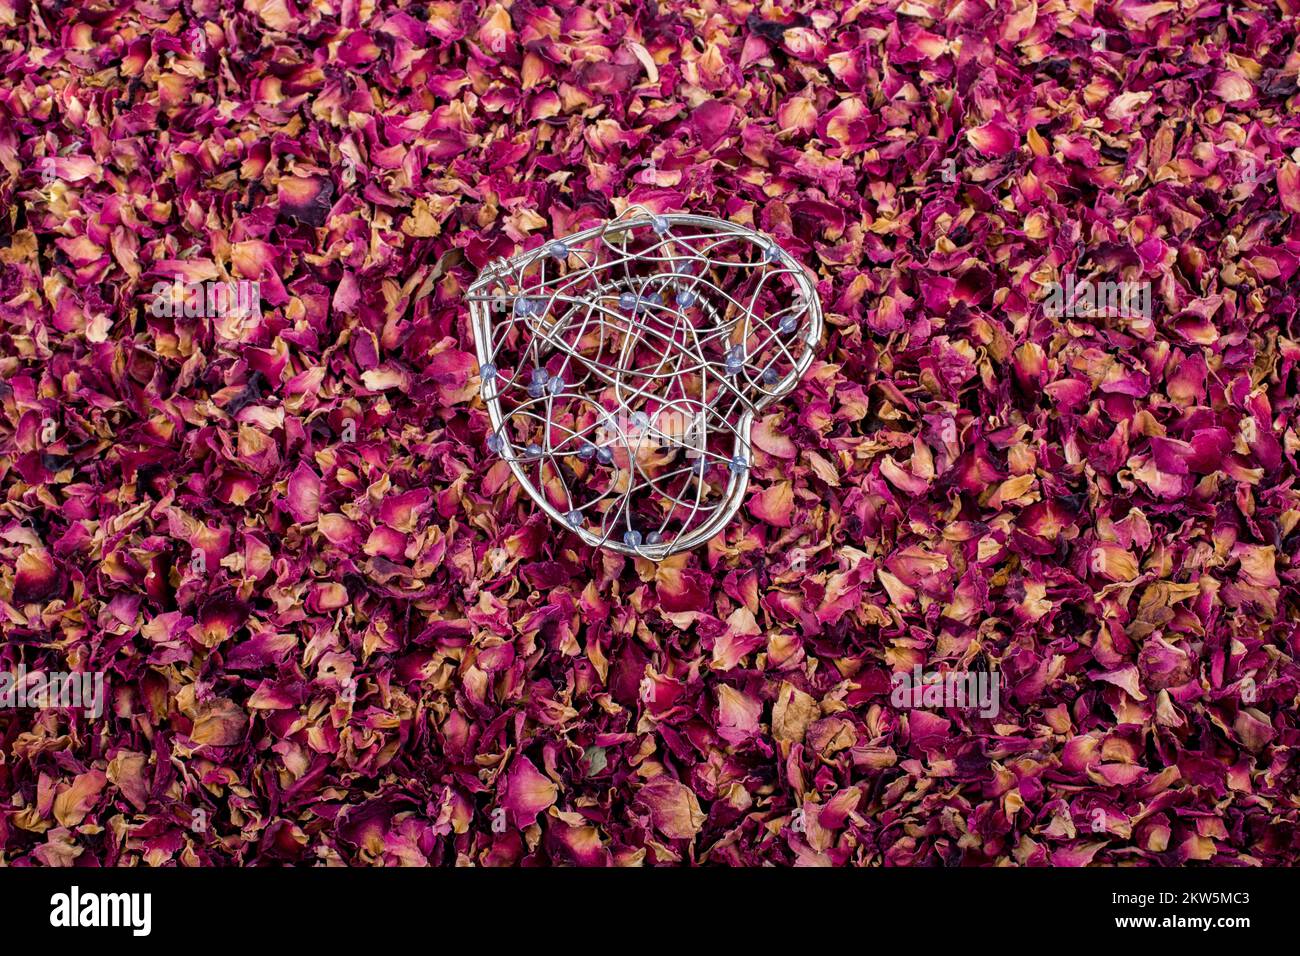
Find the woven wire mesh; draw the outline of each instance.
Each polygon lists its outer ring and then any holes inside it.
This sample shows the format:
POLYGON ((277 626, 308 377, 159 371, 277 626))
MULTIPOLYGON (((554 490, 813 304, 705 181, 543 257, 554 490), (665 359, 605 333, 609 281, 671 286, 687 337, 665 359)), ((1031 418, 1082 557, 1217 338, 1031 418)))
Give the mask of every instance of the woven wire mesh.
POLYGON ((749 480, 751 426, 756 413, 794 387, 811 363, 821 335, 822 315, 815 288, 803 268, 768 236, 727 221, 687 214, 656 215, 634 206, 618 218, 487 267, 468 292, 484 400, 491 420, 488 448, 503 457, 524 489, 550 517, 589 544, 656 560, 697 546, 721 531, 739 509, 749 480))

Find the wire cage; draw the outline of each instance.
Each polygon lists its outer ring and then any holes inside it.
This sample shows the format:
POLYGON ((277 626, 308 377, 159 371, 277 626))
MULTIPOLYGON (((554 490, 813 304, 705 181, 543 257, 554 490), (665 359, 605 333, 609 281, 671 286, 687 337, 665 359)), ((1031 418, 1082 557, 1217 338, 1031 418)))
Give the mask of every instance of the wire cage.
POLYGON ((657 214, 635 205, 613 220, 488 266, 467 291, 484 400, 491 422, 487 448, 504 459, 523 488, 551 518, 590 545, 655 560, 696 547, 720 532, 740 508, 749 479, 751 425, 758 412, 794 388, 813 360, 824 324, 820 302, 809 273, 770 237, 734 223, 695 214, 657 214))

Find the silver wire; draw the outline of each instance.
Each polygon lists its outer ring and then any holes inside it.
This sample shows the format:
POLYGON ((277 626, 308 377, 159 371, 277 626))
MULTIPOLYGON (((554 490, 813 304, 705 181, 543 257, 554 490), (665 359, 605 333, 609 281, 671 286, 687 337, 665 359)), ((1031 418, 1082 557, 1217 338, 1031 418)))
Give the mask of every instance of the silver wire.
POLYGON ((707 542, 731 521, 743 501, 752 462, 750 430, 757 413, 793 389, 814 360, 824 321, 812 276, 770 237, 735 223, 694 214, 656 214, 634 205, 612 220, 486 267, 467 292, 484 399, 492 427, 489 440, 529 496, 554 520, 590 545, 657 561, 707 542))

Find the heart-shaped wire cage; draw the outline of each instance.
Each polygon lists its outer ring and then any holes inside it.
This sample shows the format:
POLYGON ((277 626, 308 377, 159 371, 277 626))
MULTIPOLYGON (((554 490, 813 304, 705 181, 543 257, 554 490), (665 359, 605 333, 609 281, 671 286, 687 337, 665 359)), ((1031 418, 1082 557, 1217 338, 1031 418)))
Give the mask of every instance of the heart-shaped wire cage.
POLYGON ((731 222, 693 214, 657 214, 634 206, 615 219, 487 267, 467 292, 485 403, 491 421, 487 448, 504 459, 523 488, 551 518, 590 545, 656 560, 697 546, 720 532, 740 508, 749 479, 751 425, 758 412, 793 389, 814 358, 824 322, 815 286, 805 269, 768 236, 731 222))

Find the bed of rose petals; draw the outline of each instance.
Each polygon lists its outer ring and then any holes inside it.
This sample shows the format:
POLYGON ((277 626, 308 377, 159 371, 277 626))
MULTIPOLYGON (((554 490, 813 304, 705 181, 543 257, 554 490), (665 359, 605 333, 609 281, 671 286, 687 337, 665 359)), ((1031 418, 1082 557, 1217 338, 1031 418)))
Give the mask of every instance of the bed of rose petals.
POLYGON ((716 2, 389 3, 348 0, 0 0, 0 655, 4 670, 103 672, 104 713, 13 705, 0 710, 0 862, 21 865, 367 864, 1270 865, 1300 860, 1298 809, 1297 269, 1300 264, 1300 107, 1296 1, 873 0, 756 6, 716 2), (631 203, 724 216, 771 233, 817 276, 829 323, 822 355, 799 390, 755 426, 752 493, 733 528, 705 549, 655 565, 590 550, 537 514, 484 443, 487 427, 462 292, 485 263, 613 216, 631 203), (895 706, 890 675, 915 669, 999 674, 999 712, 895 706), (1069 274, 1151 284, 1147 315, 1052 315, 1042 299, 1069 274), (256 283, 257 309, 184 314, 171 290, 256 283))

